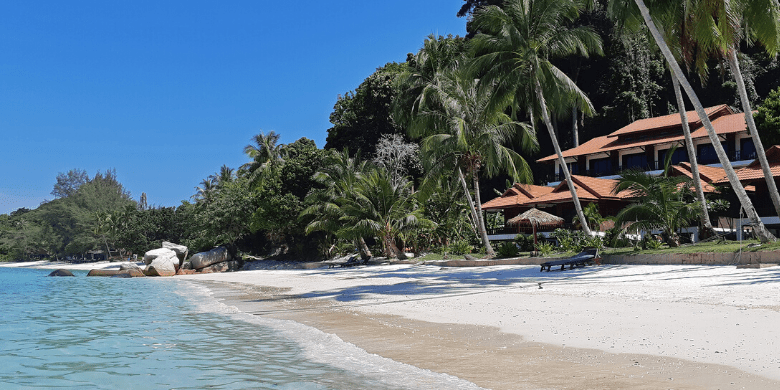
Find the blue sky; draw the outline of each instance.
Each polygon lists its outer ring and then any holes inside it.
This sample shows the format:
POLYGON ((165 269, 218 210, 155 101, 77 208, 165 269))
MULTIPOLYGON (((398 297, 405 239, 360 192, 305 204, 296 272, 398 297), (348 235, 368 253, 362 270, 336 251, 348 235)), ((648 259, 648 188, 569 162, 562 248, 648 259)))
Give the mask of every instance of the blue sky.
POLYGON ((0 215, 22 207, 34 208, 50 196, 57 174, 78 167, 93 176, 97 170, 116 169, 120 181, 136 200, 145 191, 151 205, 176 206, 194 194, 194 187, 224 164, 235 168, 248 161, 241 151, 255 133, 273 131, 280 133, 284 144, 306 136, 322 147, 330 124, 328 119, 338 95, 354 89, 377 68, 390 61, 403 62, 408 52, 417 52, 428 34, 465 35, 465 19, 455 17, 462 0, 328 1, 271 2, 267 1, 132 1, 29 1, 0 3, 0 215))

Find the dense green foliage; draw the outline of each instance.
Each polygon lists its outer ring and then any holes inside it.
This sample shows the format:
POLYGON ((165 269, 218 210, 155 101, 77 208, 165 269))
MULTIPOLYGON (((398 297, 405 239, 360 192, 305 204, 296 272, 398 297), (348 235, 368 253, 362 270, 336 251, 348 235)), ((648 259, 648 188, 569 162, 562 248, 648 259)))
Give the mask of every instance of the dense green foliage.
MULTIPOLYGON (((84 170, 74 169, 58 175, 52 193, 55 198, 33 210, 21 209, 0 217, 0 259, 84 257, 97 250, 124 257, 158 247, 163 240, 187 245, 192 253, 224 244, 234 253, 286 255, 300 259, 358 252, 365 258, 380 253, 395 257, 432 250, 454 256, 477 251, 492 255, 479 205, 509 181, 546 183, 553 172, 550 165, 536 164, 535 159, 553 154, 556 141, 564 150, 640 119, 678 111, 668 71, 643 29, 632 31, 621 27, 627 21, 607 18, 607 2, 468 0, 464 0, 457 16, 468 17, 468 37, 427 36, 418 52, 408 54, 405 62, 385 64, 335 102, 324 150, 305 138, 283 145, 277 132, 258 133, 243 150, 249 161, 238 168, 224 166, 200 183, 191 199, 176 207, 146 208, 144 194, 136 203, 124 189, 112 170, 89 177, 84 170), (540 126, 549 127, 551 136, 538 136, 540 126)), ((676 230, 695 218, 694 199, 678 179, 627 174, 619 187, 636 191, 642 201, 620 212, 618 224, 633 222, 633 228, 662 229, 670 244, 677 245, 676 230)), ((780 143, 780 61, 757 47, 744 47, 738 60, 752 104, 764 99, 755 117, 766 147, 780 143)), ((706 106, 727 103, 737 107, 736 84, 728 67, 718 58, 703 55, 688 63, 691 68, 716 70, 708 77, 694 78, 696 91, 706 106)), ((577 251, 584 246, 602 245, 600 239, 561 230, 555 234, 565 250, 577 251)), ((533 250, 533 237, 525 236, 499 247, 499 256, 515 256, 518 249, 533 250)), ((604 219, 594 206, 587 206, 581 216, 594 231, 604 219)), ((542 242, 536 248, 546 254, 556 248, 542 242)), ((620 237, 620 228, 608 232, 609 238, 620 237)))

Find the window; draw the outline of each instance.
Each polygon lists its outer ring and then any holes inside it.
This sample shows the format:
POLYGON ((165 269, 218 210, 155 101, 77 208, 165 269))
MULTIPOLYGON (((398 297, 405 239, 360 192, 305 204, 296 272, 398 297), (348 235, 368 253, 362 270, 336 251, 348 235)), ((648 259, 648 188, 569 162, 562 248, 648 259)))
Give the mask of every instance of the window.
MULTIPOLYGON (((676 165, 682 162, 688 162, 689 160, 688 156, 687 151, 684 147, 678 147, 675 151, 671 159, 671 165, 676 165)), ((670 149, 665 150, 658 152, 658 164, 657 169, 662 169, 665 162, 666 156, 670 149)))
MULTIPOLYGON (((701 164, 714 164, 720 162, 715 151, 714 147, 710 144, 700 144, 697 149, 698 155, 698 162, 701 164)), ((720 143, 723 147, 724 151, 728 154, 728 144, 724 142, 720 143)))
POLYGON ((647 165, 647 157, 645 153, 637 153, 639 154, 622 155, 622 169, 629 169, 633 168, 640 169, 646 169, 647 165))
POLYGON ((612 173, 612 169, 611 165, 610 158, 604 158, 598 159, 590 160, 590 176, 600 176, 607 175, 612 173))
POLYGON ((740 140, 740 160, 749 160, 757 158, 755 145, 752 138, 744 138, 740 140))

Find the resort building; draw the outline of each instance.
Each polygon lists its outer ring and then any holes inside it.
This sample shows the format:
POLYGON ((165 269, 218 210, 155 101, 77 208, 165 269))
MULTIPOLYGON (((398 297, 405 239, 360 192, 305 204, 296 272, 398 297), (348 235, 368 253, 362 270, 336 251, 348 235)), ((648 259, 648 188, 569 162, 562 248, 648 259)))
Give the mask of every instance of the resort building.
MULTIPOLYGON (((638 120, 610 134, 592 139, 577 147, 561 152, 571 173, 577 195, 583 207, 590 203, 597 203, 601 215, 614 215, 632 201, 630 194, 624 193, 613 194, 613 190, 622 171, 630 169, 644 170, 651 174, 661 174, 666 155, 675 147, 671 160, 671 175, 684 175, 693 179, 679 113, 665 116, 638 120)), ((741 172, 740 180, 747 185, 761 216, 774 217, 764 223, 780 223, 771 207, 760 166, 756 160, 756 151, 746 125, 744 113, 735 113, 726 105, 719 105, 705 110, 733 167, 741 172)), ((501 212, 507 220, 533 207, 561 217, 570 224, 575 214, 572 198, 567 183, 563 178, 557 155, 550 155, 537 161, 554 165, 556 174, 548 186, 516 184, 499 197, 491 200, 481 206, 487 212, 501 212)), ((715 185, 721 186, 728 181, 716 155, 707 132, 695 111, 689 111, 687 116, 699 166, 700 179, 705 192, 716 192, 715 185)), ((508 227, 491 232, 491 239, 508 239, 519 231, 508 227)), ((780 148, 773 147, 771 154, 777 171, 776 178, 780 178, 780 148)))
MULTIPOLYGON (((628 169, 660 170, 667 154, 674 146, 678 146, 672 157, 672 165, 689 161, 682 129, 682 122, 678 113, 665 116, 638 120, 608 135, 594 138, 577 147, 562 152, 564 159, 572 174, 595 177, 618 177, 621 171, 628 169)), ((743 113, 734 113, 726 104, 705 109, 705 110, 733 166, 747 165, 756 158, 755 147, 748 131, 743 113)), ((687 112, 688 123, 696 152, 698 164, 721 166, 707 133, 695 111, 687 112)), ((556 174, 555 181, 560 181, 562 174, 557 155, 551 155, 538 160, 540 162, 554 164, 556 174)))

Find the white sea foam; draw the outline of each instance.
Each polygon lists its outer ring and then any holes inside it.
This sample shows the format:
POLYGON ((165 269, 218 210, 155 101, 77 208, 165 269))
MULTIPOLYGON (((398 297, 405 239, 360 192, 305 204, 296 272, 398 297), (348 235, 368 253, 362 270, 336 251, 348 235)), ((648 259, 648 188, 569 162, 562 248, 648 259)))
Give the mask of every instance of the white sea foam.
POLYGON ((323 332, 315 328, 290 320, 272 319, 243 312, 234 306, 227 305, 216 298, 211 290, 202 284, 184 282, 188 288, 180 290, 179 294, 190 299, 198 311, 221 314, 220 315, 273 329, 283 338, 296 342, 301 348, 307 359, 379 381, 383 384, 397 388, 420 389, 482 389, 470 382, 451 375, 435 372, 399 362, 374 354, 369 353, 353 344, 344 341, 336 335, 323 332))

